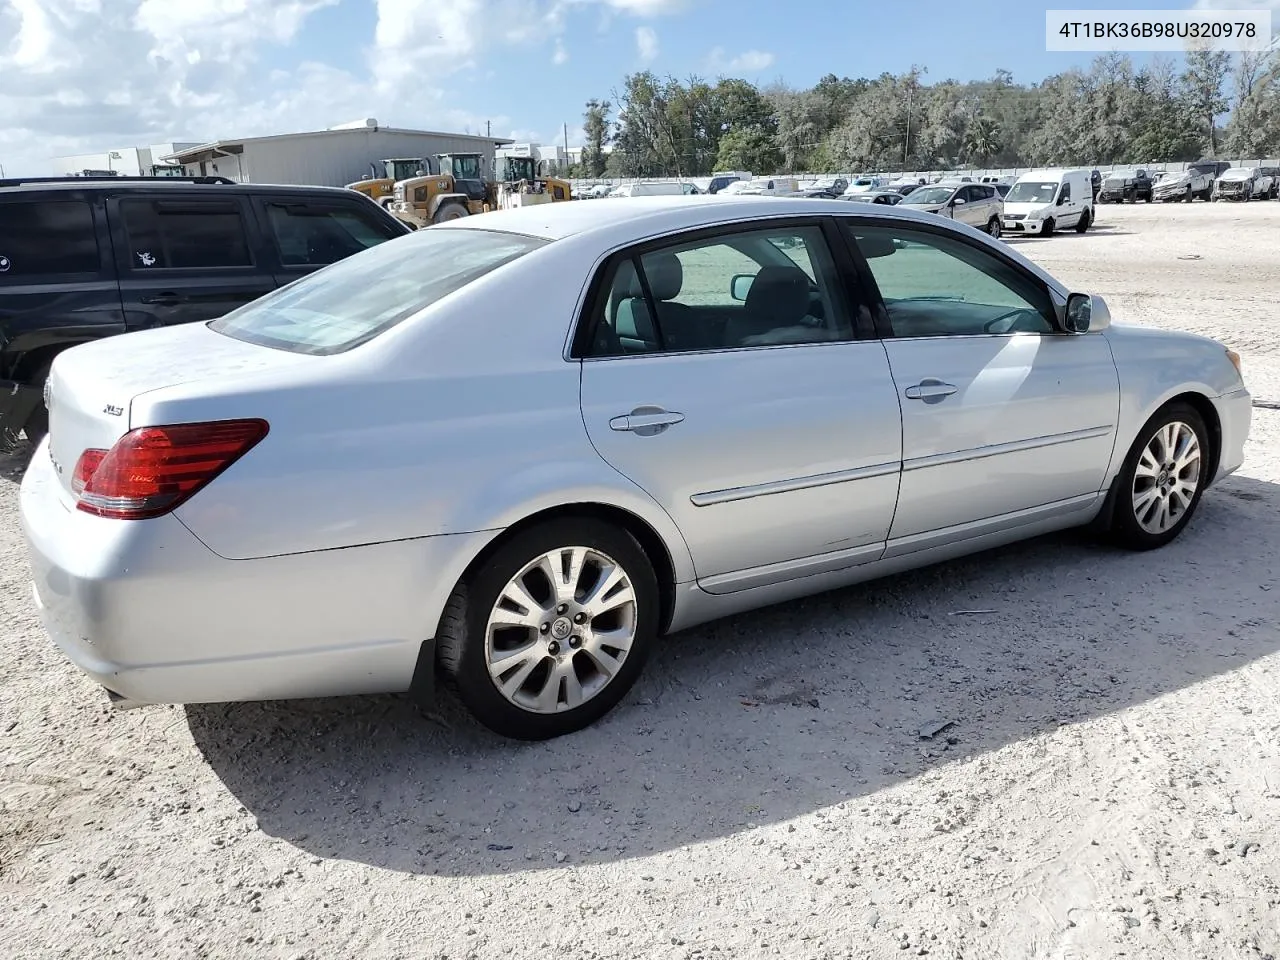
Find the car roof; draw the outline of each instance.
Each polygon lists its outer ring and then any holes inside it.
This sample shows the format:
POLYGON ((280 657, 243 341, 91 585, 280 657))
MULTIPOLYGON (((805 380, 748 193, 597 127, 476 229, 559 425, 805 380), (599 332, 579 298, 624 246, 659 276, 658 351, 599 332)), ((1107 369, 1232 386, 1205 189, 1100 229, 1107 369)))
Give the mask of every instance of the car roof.
MULTIPOLYGON (((739 222, 757 217, 811 216, 825 213, 849 216, 851 204, 842 201, 799 197, 738 195, 720 195, 632 197, 612 203, 551 203, 491 212, 446 222, 428 229, 472 229, 516 233, 548 240, 556 240, 593 233, 614 233, 610 240, 622 244, 634 243, 672 231, 739 222)), ((882 205, 871 216, 895 216, 932 222, 936 219, 919 213, 897 212, 882 205)))
POLYGON ((307 195, 359 194, 344 187, 235 183, 205 183, 171 177, 147 177, 134 179, 112 178, 88 178, 73 177, 54 179, 12 179, 0 181, 0 194, 98 191, 118 193, 140 190, 170 190, 213 197, 235 194, 239 195, 261 193, 307 195))

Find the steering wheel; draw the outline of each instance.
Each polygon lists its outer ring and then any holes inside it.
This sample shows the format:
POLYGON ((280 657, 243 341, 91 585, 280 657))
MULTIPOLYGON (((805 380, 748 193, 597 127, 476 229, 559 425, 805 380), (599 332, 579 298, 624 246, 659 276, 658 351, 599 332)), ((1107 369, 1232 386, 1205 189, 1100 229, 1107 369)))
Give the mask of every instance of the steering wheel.
POLYGON ((1023 315, 1027 312, 1026 308, 1018 308, 1002 314, 984 324, 983 328, 983 332, 989 334, 1008 333, 1012 331, 1015 325, 1011 323, 1004 329, 997 329, 998 325, 1011 318, 1023 315))

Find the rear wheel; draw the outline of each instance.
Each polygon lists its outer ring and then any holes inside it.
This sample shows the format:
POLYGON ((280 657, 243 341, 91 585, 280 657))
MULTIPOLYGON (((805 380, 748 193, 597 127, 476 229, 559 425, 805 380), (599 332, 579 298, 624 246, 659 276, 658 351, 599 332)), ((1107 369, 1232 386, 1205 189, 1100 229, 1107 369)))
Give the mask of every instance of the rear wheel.
POLYGON ((1149 420, 1130 449, 1113 489, 1114 505, 1111 529, 1111 537, 1121 545, 1136 550, 1147 550, 1163 546, 1177 537, 1195 512, 1209 477, 1210 451, 1208 432, 1202 417, 1192 406, 1181 402, 1168 405, 1149 420))
POLYGON ((478 721, 499 734, 523 740, 542 740, 574 732, 598 720, 622 699, 639 675, 658 628, 658 584, 653 568, 641 546, 628 532, 594 519, 550 521, 519 533, 503 544, 455 590, 447 605, 437 636, 437 660, 445 679, 478 721))
POLYGON ((439 223, 457 219, 464 217, 468 215, 468 210, 462 203, 454 201, 450 201, 441 205, 437 211, 433 219, 433 223, 439 223))
POLYGON ((1082 214, 1075 227, 1076 232, 1083 234, 1088 230, 1091 222, 1091 216, 1090 211, 1086 210, 1082 214))

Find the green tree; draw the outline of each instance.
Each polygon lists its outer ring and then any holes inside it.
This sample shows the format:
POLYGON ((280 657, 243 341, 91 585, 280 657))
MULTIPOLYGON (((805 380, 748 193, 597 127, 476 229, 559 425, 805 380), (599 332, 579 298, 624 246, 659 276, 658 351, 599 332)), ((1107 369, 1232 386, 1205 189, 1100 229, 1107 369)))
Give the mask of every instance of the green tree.
POLYGON ((1191 115, 1204 133, 1211 157, 1217 157, 1218 137, 1217 118, 1228 109, 1228 101, 1223 90, 1225 82, 1231 70, 1231 57, 1228 52, 1205 49, 1193 49, 1186 54, 1186 66, 1181 78, 1184 101, 1191 115))
POLYGON ((587 101, 584 119, 585 144, 582 153, 581 167, 586 177, 597 178, 603 176, 606 166, 606 156, 605 147, 610 139, 610 122, 609 117, 611 106, 609 100, 592 99, 587 101))
POLYGON ((729 130, 720 139, 717 160, 717 169, 750 171, 756 174, 769 174, 775 172, 782 163, 782 155, 773 136, 759 127, 749 127, 729 130))

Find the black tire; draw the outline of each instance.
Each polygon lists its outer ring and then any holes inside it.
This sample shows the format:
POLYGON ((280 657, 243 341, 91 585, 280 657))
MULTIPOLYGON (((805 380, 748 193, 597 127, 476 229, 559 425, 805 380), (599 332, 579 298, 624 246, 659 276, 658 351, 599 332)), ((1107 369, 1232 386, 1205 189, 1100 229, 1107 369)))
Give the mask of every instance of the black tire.
POLYGON ((1149 550, 1161 547, 1175 539, 1187 525, 1197 509, 1209 477, 1212 450, 1209 433, 1203 419, 1195 408, 1184 402, 1174 402, 1161 409, 1144 425, 1130 449, 1113 486, 1112 493, 1110 539, 1120 546, 1134 550, 1149 550), (1200 449, 1197 486, 1188 505, 1171 527, 1160 533, 1149 532, 1139 522, 1133 502, 1137 468, 1145 448, 1160 428, 1175 422, 1185 423, 1195 433, 1200 449))
POLYGON ((1082 214, 1075 227, 1076 232, 1082 234, 1087 231, 1091 223, 1091 215, 1089 210, 1085 210, 1082 214))
POLYGON ((1045 221, 1041 229, 1041 235, 1044 237, 1048 237, 1052 236, 1056 228, 1056 221, 1052 217, 1045 221))
POLYGON ((1188 185, 1183 201, 1189 204, 1192 203, 1194 199, 1194 195, 1192 190, 1188 185))
MULTIPOLYGON (((593 723, 609 711, 625 696, 640 674, 658 631, 659 591, 654 568, 639 543, 625 530, 591 518, 554 520, 524 530, 503 543, 457 587, 446 606, 437 635, 437 662, 443 679, 480 723, 501 735, 522 740, 544 740, 575 732, 593 723), (602 552, 623 568, 635 594, 635 628, 633 642, 617 673, 595 694, 576 708, 546 714, 523 708, 508 700, 490 677, 486 656, 488 617, 509 583, 526 565, 547 552, 578 545, 602 552)), ((569 657, 586 657, 582 651, 569 657)))
POLYGON ((999 218, 993 217, 988 221, 986 233, 993 239, 1000 239, 1001 235, 1001 224, 999 218))
POLYGON ((465 205, 456 201, 449 201, 442 204, 437 210, 432 222, 439 223, 461 218, 470 215, 465 205))
POLYGON ((1149 203, 1153 202, 1154 197, 1152 192, 1148 192, 1144 198, 1144 202, 1149 203))

